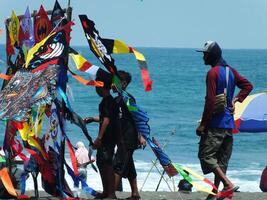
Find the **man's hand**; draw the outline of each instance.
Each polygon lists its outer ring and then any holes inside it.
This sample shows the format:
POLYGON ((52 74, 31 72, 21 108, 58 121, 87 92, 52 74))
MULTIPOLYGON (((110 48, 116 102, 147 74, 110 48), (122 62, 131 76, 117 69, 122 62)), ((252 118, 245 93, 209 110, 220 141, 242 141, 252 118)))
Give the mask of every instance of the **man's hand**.
POLYGON ((95 121, 94 117, 86 117, 84 120, 84 121, 86 124, 91 123, 95 121))
POLYGON ((97 149, 101 147, 102 145, 102 144, 101 140, 98 136, 94 142, 93 147, 93 149, 97 149))
POLYGON ((205 132, 205 126, 201 125, 200 124, 196 130, 196 134, 197 136, 201 136, 205 134, 204 130, 205 132))
POLYGON ((238 98, 234 98, 232 102, 232 106, 230 107, 230 111, 233 116, 235 113, 235 104, 238 100, 238 98))

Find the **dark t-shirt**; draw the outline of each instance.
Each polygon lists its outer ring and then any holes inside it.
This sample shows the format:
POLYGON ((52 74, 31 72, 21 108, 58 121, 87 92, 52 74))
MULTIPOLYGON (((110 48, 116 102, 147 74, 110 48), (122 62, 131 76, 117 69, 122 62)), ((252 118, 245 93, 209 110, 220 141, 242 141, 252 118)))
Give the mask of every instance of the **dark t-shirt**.
POLYGON ((108 96, 103 98, 100 104, 99 105, 99 112, 100 122, 99 129, 101 128, 102 124, 104 118, 109 118, 110 121, 105 133, 102 139, 102 144, 105 145, 113 145, 117 143, 119 126, 118 115, 118 108, 117 104, 114 99, 111 95, 108 96))
MULTIPOLYGON (((122 96, 119 96, 115 98, 115 99, 118 104, 119 110, 120 131, 123 141, 125 145, 126 149, 136 149, 138 146, 138 132, 136 128, 135 123, 132 117, 132 116, 123 100, 122 96)), ((136 100, 131 96, 134 101, 136 100)))

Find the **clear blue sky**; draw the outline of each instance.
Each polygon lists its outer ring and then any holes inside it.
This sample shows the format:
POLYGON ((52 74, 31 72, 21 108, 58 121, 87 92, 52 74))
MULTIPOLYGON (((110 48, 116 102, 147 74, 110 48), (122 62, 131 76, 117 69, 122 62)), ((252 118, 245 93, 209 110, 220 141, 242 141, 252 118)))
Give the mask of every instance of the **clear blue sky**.
MULTIPOLYGON (((72 45, 86 45, 86 41, 78 18, 78 14, 87 14, 96 24, 96 28, 99 30, 102 37, 121 39, 131 46, 154 47, 199 47, 207 40, 215 40, 219 42, 223 48, 267 48, 267 0, 142 0, 70 0, 74 10, 73 17, 76 22, 72 36, 72 45)), ((23 14, 27 5, 30 5, 30 10, 39 9, 40 4, 44 5, 46 9, 53 9, 54 0, 0 0, 0 22, 10 15, 13 8, 17 14, 23 14)), ((67 0, 59 0, 63 8, 67 5, 67 0)), ((3 35, 0 40, 0 43, 5 43, 3 35)), ((3 22, 0 28, 4 28, 3 22)))

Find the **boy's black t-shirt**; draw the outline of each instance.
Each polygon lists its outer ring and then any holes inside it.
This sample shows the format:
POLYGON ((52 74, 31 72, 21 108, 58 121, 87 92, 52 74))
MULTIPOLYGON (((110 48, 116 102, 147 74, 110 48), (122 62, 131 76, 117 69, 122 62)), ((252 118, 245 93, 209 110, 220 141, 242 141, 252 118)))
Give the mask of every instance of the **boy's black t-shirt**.
MULTIPOLYGON (((137 149, 138 147, 138 132, 136 128, 135 123, 130 112, 127 107, 127 106, 124 102, 122 97, 121 96, 117 96, 115 99, 118 104, 119 110, 120 131, 121 134, 123 138, 122 138, 127 149, 137 149)), ((135 99, 129 94, 132 98, 135 102, 135 99)))
POLYGON ((101 128, 104 117, 109 118, 110 122, 102 139, 102 141, 101 139, 103 145, 114 145, 117 143, 118 137, 119 126, 118 113, 118 106, 114 99, 111 95, 108 96, 103 98, 99 105, 99 112, 100 122, 99 129, 101 128))

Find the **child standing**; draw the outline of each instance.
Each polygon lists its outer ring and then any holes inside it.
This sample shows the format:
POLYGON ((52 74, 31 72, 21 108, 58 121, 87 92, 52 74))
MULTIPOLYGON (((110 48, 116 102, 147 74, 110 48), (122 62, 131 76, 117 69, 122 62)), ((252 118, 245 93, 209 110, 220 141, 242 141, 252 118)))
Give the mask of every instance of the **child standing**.
POLYGON ((97 149, 96 160, 97 165, 99 169, 100 174, 102 181, 103 189, 103 193, 99 193, 96 198, 100 199, 105 198, 115 199, 116 197, 115 193, 114 180, 114 173, 112 164, 113 162, 114 148, 117 142, 118 123, 118 108, 116 103, 110 93, 111 79, 106 77, 102 79, 101 75, 97 80, 104 82, 104 87, 96 87, 96 91, 99 96, 103 98, 99 106, 99 119, 95 119, 94 121, 99 121, 99 132, 97 137, 94 143, 93 148, 97 149))

